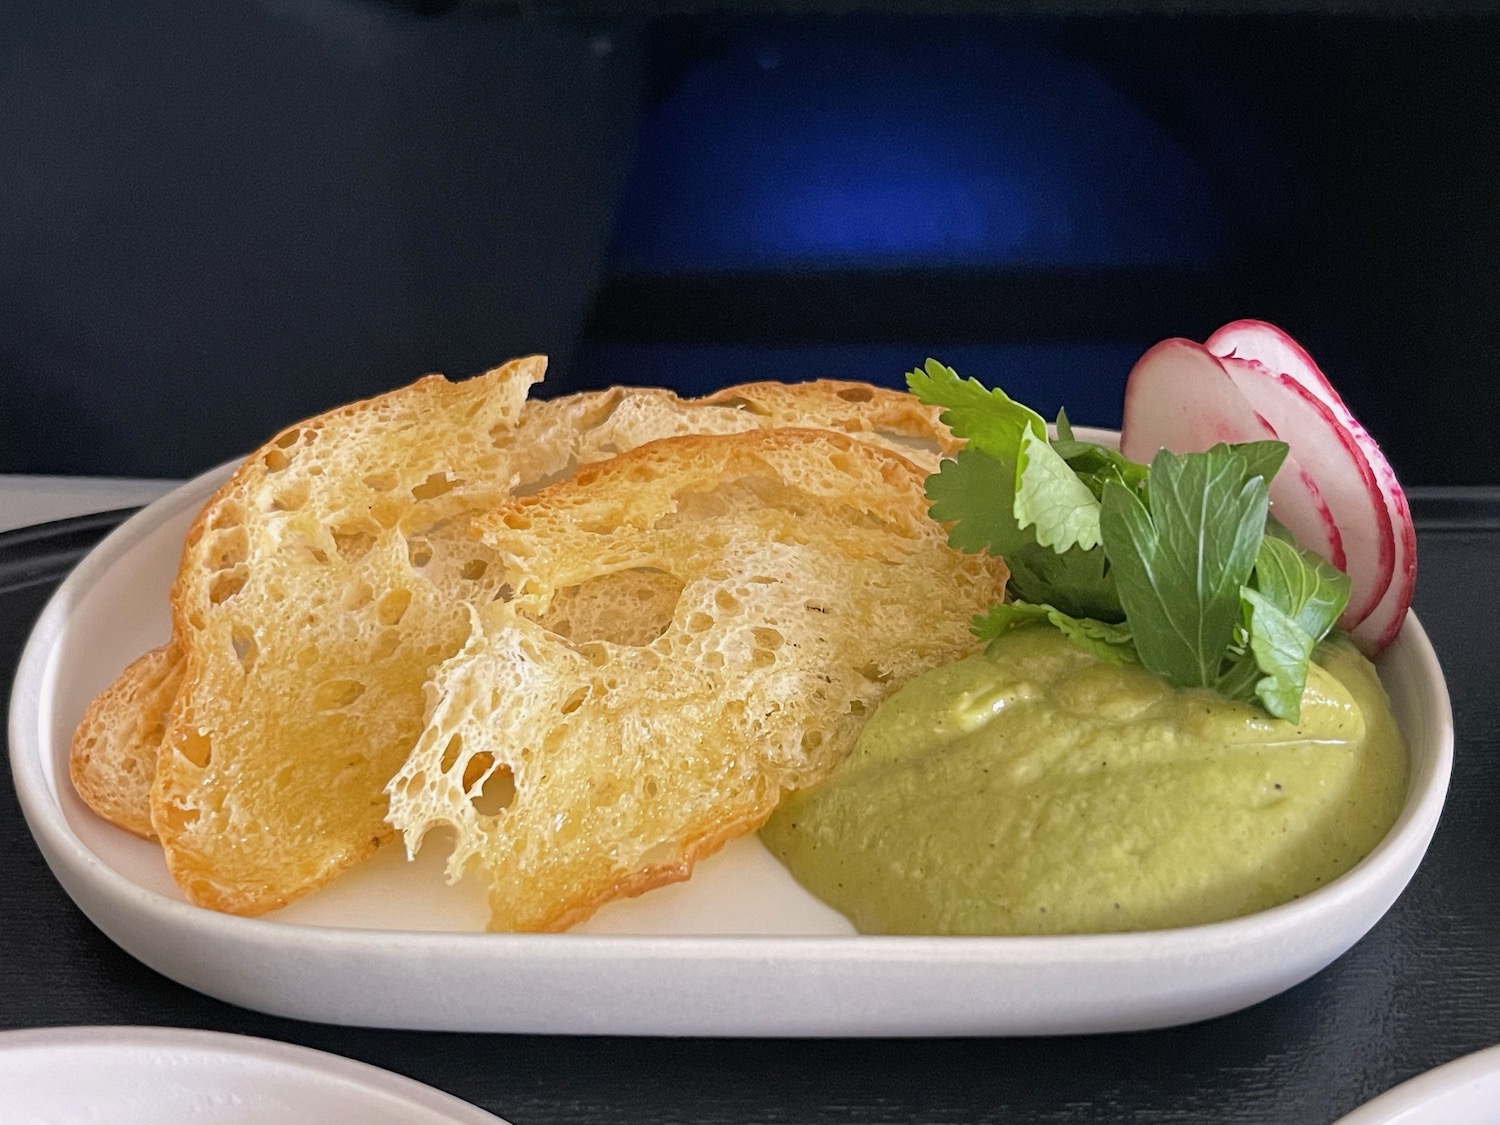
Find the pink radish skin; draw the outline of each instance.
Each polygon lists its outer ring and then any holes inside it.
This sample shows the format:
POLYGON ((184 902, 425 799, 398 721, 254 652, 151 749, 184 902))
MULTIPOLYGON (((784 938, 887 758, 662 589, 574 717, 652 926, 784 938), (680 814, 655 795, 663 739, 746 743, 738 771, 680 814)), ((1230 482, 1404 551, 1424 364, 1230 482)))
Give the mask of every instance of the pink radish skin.
MULTIPOLYGON (((1272 424, 1260 414, 1233 381, 1223 364, 1202 345, 1185 339, 1169 339, 1154 346, 1134 365, 1126 384, 1120 451, 1136 462, 1147 463, 1163 447, 1177 453, 1201 452, 1220 442, 1236 443, 1280 439, 1272 424)), ((1340 531, 1329 507, 1312 476, 1297 462, 1295 450, 1270 485, 1272 510, 1302 548, 1314 550, 1331 561, 1342 560, 1345 553, 1340 531)))
POLYGON ((1324 402, 1347 431, 1353 436, 1371 469, 1391 523, 1394 537, 1392 579, 1373 609, 1352 631, 1353 639, 1369 654, 1379 653, 1398 636, 1413 595, 1416 573, 1416 537, 1408 503, 1394 472, 1375 439, 1361 425, 1307 352, 1281 329, 1259 320, 1240 320, 1224 326, 1211 336, 1206 345, 1216 355, 1253 360, 1277 373, 1286 374, 1324 402))
POLYGON ((1221 361, 1233 382, 1290 447, 1304 469, 1316 480, 1340 534, 1347 561, 1329 560, 1347 572, 1351 581, 1350 600, 1338 626, 1350 631, 1371 613, 1390 584, 1394 565, 1394 540, 1391 521, 1372 471, 1356 440, 1337 420, 1328 405, 1288 375, 1275 373, 1251 361, 1235 358, 1221 361))
POLYGON ((1302 347, 1281 329, 1264 321, 1245 319, 1226 324, 1211 335, 1204 345, 1214 354, 1222 358, 1240 358, 1257 362, 1275 373, 1289 375, 1335 410, 1336 414, 1348 412, 1336 390, 1302 347))

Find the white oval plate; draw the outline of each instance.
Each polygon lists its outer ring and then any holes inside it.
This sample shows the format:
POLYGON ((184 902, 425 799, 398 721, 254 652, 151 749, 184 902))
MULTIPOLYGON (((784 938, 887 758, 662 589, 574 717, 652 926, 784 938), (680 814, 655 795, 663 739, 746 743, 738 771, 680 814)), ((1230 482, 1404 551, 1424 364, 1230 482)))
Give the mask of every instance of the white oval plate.
POLYGON ((1496 1108, 1500 1098, 1500 1045, 1462 1057, 1411 1079, 1379 1096, 1340 1120, 1336 1125, 1493 1125, 1500 1117, 1496 1108))
POLYGON ((507 1125, 500 1119, 447 1094, 379 1068, 310 1049, 255 1038, 211 1032, 143 1027, 69 1027, 0 1033, 0 1104, 10 1125, 182 1125, 462 1125, 507 1125))
POLYGON ((405 864, 398 847, 290 907, 257 920, 216 913, 184 903, 168 877, 158 849, 100 821, 79 801, 67 777, 70 735, 87 704, 129 661, 168 638, 167 596, 185 530, 228 469, 189 482, 128 521, 95 549, 59 588, 36 624, 17 671, 9 725, 12 771, 28 825, 61 885, 100 929, 135 958, 189 987, 246 1007, 295 1018, 355 1025, 466 1031, 599 1034, 872 1036, 1081 1033, 1144 1029, 1205 1019, 1246 1007, 1301 982, 1342 954, 1382 916, 1409 880, 1431 840, 1447 789, 1453 744, 1450 704, 1436 656, 1414 615, 1379 666, 1413 755, 1408 802, 1389 836, 1355 870, 1297 901, 1238 920, 1168 931, 1055 937, 967 938, 857 936, 843 918, 806 894, 751 836, 701 864, 692 880, 607 907, 583 926, 561 936, 484 934, 482 894, 442 883, 436 858, 405 864))

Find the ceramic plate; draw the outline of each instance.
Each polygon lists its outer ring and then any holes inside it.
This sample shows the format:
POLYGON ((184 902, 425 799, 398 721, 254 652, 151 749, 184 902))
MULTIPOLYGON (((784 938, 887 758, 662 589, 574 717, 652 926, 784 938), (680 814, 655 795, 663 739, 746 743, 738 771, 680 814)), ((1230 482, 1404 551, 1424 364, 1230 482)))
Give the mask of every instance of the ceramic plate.
POLYGON ((265 1040, 211 1032, 139 1027, 78 1027, 0 1033, 0 1100, 10 1125, 182 1125, 475 1125, 507 1125, 503 1121, 456 1098, 390 1072, 322 1052, 265 1040))
POLYGON ((927 1035, 1079 1033, 1149 1028, 1200 1020, 1248 1006, 1304 980, 1344 952, 1378 920, 1407 883, 1431 839, 1446 792, 1452 753, 1451 710, 1438 662, 1414 615, 1379 665, 1414 758, 1405 810, 1387 839, 1349 874, 1293 903, 1235 921, 1150 933, 1008 938, 871 937, 854 935, 844 919, 805 893, 751 836, 700 864, 692 880, 607 907, 582 927, 561 936, 483 934, 484 904, 476 889, 443 883, 436 859, 407 864, 398 847, 288 908, 255 920, 220 914, 184 903, 168 878, 158 849, 98 820, 78 801, 65 766, 72 732, 87 703, 133 658, 168 638, 166 597, 186 529, 227 468, 190 482, 135 516, 96 548, 56 592, 35 627, 18 669, 10 720, 11 769, 28 823, 57 879, 96 925, 130 954, 178 982, 240 1005, 297 1018, 356 1025, 477 1031, 678 1035, 927 1035))
POLYGON ((1378 1097, 1339 1121, 1335 1125, 1492 1125, 1498 1118, 1496 1107, 1500 1100, 1500 1047, 1493 1047, 1458 1059, 1412 1079, 1378 1097))

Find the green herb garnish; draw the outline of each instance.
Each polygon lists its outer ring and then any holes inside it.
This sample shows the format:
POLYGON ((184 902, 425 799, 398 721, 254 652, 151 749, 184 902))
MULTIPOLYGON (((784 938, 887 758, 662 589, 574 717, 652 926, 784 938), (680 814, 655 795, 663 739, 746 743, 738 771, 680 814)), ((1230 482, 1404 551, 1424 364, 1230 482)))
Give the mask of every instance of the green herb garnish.
POLYGON ((1280 441, 1218 446, 1200 454, 1159 453, 1147 468, 1102 445, 1077 440, 1064 413, 1052 439, 1040 414, 930 359, 923 369, 908 374, 909 389, 923 402, 943 408, 942 419, 967 445, 926 482, 932 517, 950 524, 950 544, 968 552, 987 550, 1008 560, 1012 600, 975 619, 975 635, 990 641, 1019 625, 1042 624, 1057 628, 1082 648, 1111 663, 1138 662, 1176 687, 1212 689, 1234 700, 1256 704, 1275 717, 1298 722, 1309 657, 1348 604, 1349 578, 1311 552, 1299 552, 1268 514, 1268 487, 1288 452, 1280 441))

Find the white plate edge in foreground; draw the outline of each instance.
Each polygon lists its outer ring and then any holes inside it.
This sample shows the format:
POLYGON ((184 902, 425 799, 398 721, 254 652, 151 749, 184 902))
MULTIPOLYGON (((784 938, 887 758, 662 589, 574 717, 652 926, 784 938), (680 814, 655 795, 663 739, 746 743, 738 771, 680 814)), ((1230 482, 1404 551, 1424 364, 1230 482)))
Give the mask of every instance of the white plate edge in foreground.
POLYGON ((288 1101, 307 1121, 326 1121, 326 1112, 337 1112, 341 1121, 365 1121, 375 1111, 386 1125, 508 1125, 504 1121, 452 1095, 399 1074, 335 1054, 283 1042, 235 1034, 189 1029, 110 1025, 0 1031, 0 1098, 8 1115, 47 1122, 92 1122, 106 1105, 112 1120, 149 1121, 154 1125, 233 1125, 256 1120, 257 1102, 288 1101), (67 1082, 49 1082, 54 1067, 67 1075, 67 1082), (323 1116, 313 1116, 314 1101, 324 1108, 323 1116))
POLYGON ((1500 1046, 1493 1046, 1458 1058, 1414 1077, 1388 1090, 1339 1120, 1335 1125, 1488 1125, 1496 1120, 1495 1106, 1500 1097, 1500 1046))

